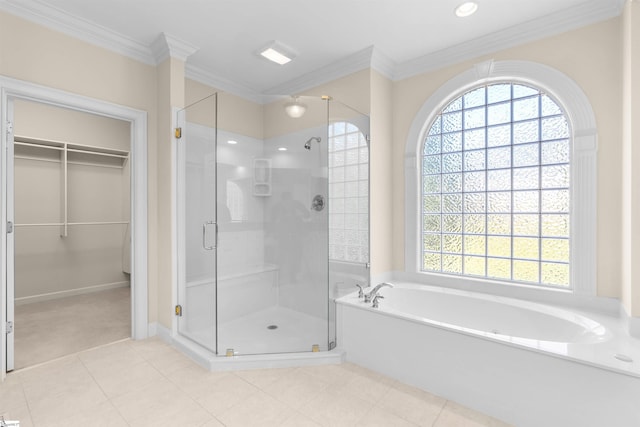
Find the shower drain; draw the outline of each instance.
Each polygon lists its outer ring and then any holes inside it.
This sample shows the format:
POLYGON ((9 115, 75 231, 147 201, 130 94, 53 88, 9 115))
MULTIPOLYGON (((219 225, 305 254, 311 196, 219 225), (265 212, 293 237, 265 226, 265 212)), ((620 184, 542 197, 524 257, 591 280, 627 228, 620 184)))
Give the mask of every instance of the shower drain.
POLYGON ((267 329, 272 330, 274 330, 278 328, 278 326, 276 325, 271 325, 267 326, 267 329))

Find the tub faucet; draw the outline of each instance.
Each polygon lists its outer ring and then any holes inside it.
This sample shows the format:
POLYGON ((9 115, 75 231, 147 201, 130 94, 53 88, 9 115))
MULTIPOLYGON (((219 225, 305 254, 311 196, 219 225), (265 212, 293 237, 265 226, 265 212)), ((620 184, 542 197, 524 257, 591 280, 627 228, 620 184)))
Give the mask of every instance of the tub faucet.
POLYGON ((381 288, 385 287, 389 287, 393 288, 394 286, 393 285, 389 283, 384 282, 377 285, 367 294, 365 294, 364 298, 364 302, 367 303, 371 302, 376 296, 381 288))
POLYGON ((370 285, 368 284, 364 285, 364 286, 358 283, 354 284, 359 288, 358 294, 358 298, 361 299, 364 297, 364 288, 368 288, 370 285))

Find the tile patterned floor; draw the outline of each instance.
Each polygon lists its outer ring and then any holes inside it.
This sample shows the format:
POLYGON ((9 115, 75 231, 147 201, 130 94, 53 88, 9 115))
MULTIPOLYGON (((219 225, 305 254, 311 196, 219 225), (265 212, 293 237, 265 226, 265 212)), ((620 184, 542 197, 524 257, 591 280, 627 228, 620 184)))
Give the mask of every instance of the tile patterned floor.
POLYGON ((157 337, 143 341, 125 340, 10 373, 0 387, 0 414, 9 420, 18 418, 21 427, 180 426, 208 427, 225 426, 275 426, 294 427, 317 426, 351 426, 508 427, 504 423, 431 394, 408 386, 350 363, 326 366, 225 372, 208 372, 157 337))

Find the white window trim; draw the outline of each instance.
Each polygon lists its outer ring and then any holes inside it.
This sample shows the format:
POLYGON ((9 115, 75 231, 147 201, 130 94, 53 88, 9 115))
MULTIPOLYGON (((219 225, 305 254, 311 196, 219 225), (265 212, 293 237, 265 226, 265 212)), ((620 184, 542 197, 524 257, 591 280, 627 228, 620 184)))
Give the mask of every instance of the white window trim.
MULTIPOLYGON (((596 238, 597 231, 596 212, 597 164, 597 134, 595 117, 590 102, 580 87, 571 78, 557 70, 542 64, 526 61, 496 61, 490 60, 476 65, 448 81, 431 95, 414 117, 408 136, 405 149, 405 273, 429 276, 430 283, 447 286, 453 283, 477 281, 492 283, 491 279, 479 279, 423 272, 420 268, 421 249, 420 244, 421 227, 420 210, 421 155, 424 138, 435 116, 455 97, 478 85, 506 81, 529 85, 549 94, 565 111, 570 124, 571 138, 571 254, 570 258, 572 292, 577 295, 595 296, 597 291, 596 238)), ((509 286, 523 286, 515 284, 509 286)))

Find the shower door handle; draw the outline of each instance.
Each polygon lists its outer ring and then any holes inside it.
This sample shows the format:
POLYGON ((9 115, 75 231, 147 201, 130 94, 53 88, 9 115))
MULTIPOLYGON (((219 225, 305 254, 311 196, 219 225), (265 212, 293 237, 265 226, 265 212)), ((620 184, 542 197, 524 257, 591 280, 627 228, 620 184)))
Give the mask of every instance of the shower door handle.
POLYGON ((218 226, 216 222, 212 221, 208 221, 204 223, 203 224, 203 225, 202 245, 204 249, 209 251, 214 249, 217 247, 218 233, 218 226), (210 246, 207 246, 207 230, 209 225, 215 225, 215 241, 214 245, 210 246))

